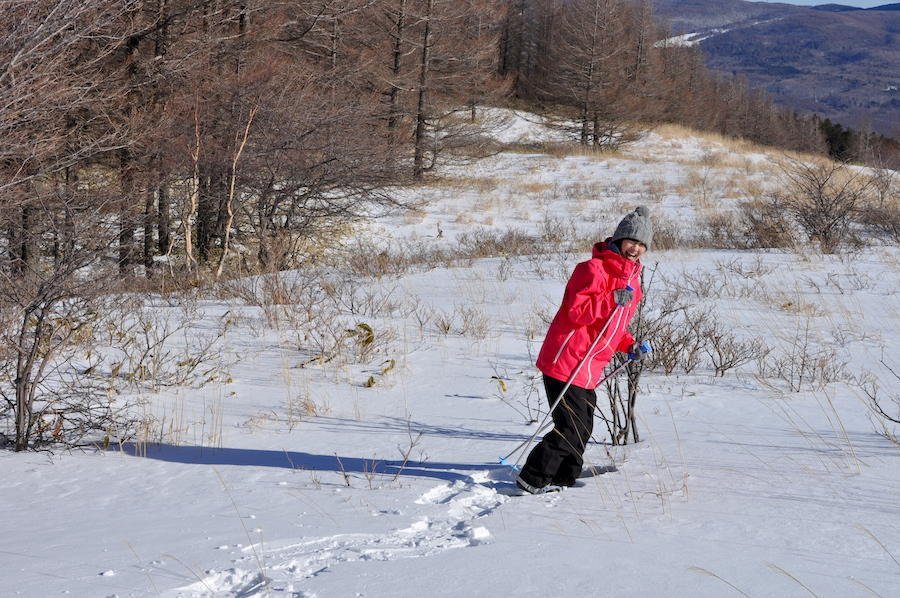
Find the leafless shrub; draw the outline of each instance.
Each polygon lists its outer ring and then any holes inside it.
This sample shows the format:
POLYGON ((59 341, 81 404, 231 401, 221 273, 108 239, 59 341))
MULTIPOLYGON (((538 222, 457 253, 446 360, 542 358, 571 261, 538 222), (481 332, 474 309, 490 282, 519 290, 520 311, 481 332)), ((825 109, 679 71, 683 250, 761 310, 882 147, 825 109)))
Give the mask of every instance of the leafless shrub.
POLYGON ((213 288, 215 296, 225 299, 236 299, 247 305, 261 307, 267 325, 274 328, 280 328, 283 321, 287 320, 295 325, 300 321, 307 321, 312 318, 317 306, 327 299, 326 288, 318 278, 322 274, 314 270, 296 270, 288 272, 276 272, 268 274, 223 281, 213 288))
POLYGON ((502 259, 498 265, 497 270, 497 280, 502 282, 506 282, 510 278, 513 268, 513 260, 508 256, 502 259))
POLYGON ((457 257, 453 252, 443 247, 436 247, 423 240, 399 240, 392 244, 390 249, 384 248, 360 237, 347 247, 346 255, 342 262, 351 275, 373 278, 398 277, 416 268, 429 269, 441 265, 450 265, 457 257))
POLYGON ((891 203, 897 204, 897 200, 900 183, 896 171, 882 166, 873 169, 870 177, 872 189, 875 195, 875 204, 881 206, 891 203))
POLYGON ((456 326, 455 319, 455 312, 448 313, 440 311, 435 311, 434 316, 432 320, 437 331, 444 336, 451 334, 454 330, 456 326))
POLYGON ((756 360, 760 360, 768 351, 767 347, 759 340, 741 340, 721 321, 713 310, 696 307, 689 297, 694 296, 693 290, 683 287, 675 287, 667 293, 663 293, 649 297, 641 325, 642 335, 653 340, 653 352, 644 360, 650 369, 669 375, 678 372, 690 374, 706 362, 712 367, 716 376, 723 376, 727 371, 756 360))
POLYGON ((439 310, 435 310, 432 314, 431 320, 437 332, 444 336, 455 334, 471 337, 477 339, 483 339, 489 336, 491 329, 490 321, 484 313, 476 308, 465 306, 456 306, 450 313, 439 310))
POLYGON ((733 273, 746 280, 755 280, 774 271, 774 267, 765 264, 759 254, 755 254, 755 260, 750 264, 739 258, 734 258, 726 261, 722 260, 716 261, 716 266, 718 270, 724 273, 733 273))
POLYGON ((7 306, 0 310, 0 320, 4 325, 0 338, 4 349, 0 367, 0 394, 4 407, 2 414, 7 428, 6 437, 15 439, 16 451, 56 444, 73 446, 92 439, 92 433, 110 429, 125 437, 136 422, 128 410, 132 405, 124 400, 117 400, 117 385, 90 374, 82 364, 85 353, 90 353, 105 324, 100 311, 94 310, 102 305, 95 298, 87 299, 72 298, 44 306, 37 312, 30 314, 16 307, 7 306))
POLYGON ((764 377, 780 379, 787 383, 788 389, 792 392, 800 392, 804 387, 814 390, 821 390, 826 384, 848 379, 847 363, 838 356, 836 351, 832 346, 817 347, 812 336, 809 319, 802 328, 798 327, 797 333, 774 347, 769 355, 759 360, 758 367, 759 374, 764 377))
POLYGON ((870 290, 876 283, 869 274, 858 269, 849 264, 845 271, 841 274, 833 273, 828 273, 826 277, 826 284, 834 288, 842 295, 847 294, 847 290, 858 292, 870 290))
POLYGON ((858 173, 839 163, 813 164, 787 158, 780 166, 782 175, 787 185, 787 191, 780 196, 788 214, 804 232, 810 240, 818 242, 823 253, 834 253, 840 245, 848 241, 852 223, 872 184, 872 180, 867 180, 858 173))
MULTIPOLYGON (((881 392, 881 388, 878 383, 871 380, 867 380, 859 384, 867 398, 867 404, 871 411, 876 417, 879 424, 878 432, 883 436, 895 444, 900 445, 900 440, 897 433, 897 426, 900 426, 900 395, 895 392, 885 397, 881 392)), ((891 375, 896 381, 900 383, 900 375, 882 359, 880 363, 891 375)))
POLYGON ((657 178, 646 180, 640 192, 640 203, 645 204, 657 204, 661 203, 664 197, 666 189, 668 185, 662 180, 657 178))
POLYGON ((228 381, 227 364, 222 349, 222 341, 233 322, 230 312, 219 318, 216 326, 209 328, 206 324, 198 328, 197 324, 203 317, 196 305, 187 300, 180 308, 170 309, 129 304, 110 311, 105 323, 102 340, 98 338, 86 352, 87 372, 94 376, 107 377, 138 389, 145 388, 155 391, 168 387, 183 386, 200 387, 215 381, 228 381))
MULTIPOLYGON (((624 392, 619 378, 611 377, 604 384, 609 404, 609 417, 598 410, 608 429, 612 443, 616 445, 626 444, 630 441, 639 442, 640 436, 636 421, 636 404, 640 388, 640 380, 644 369, 647 365, 646 359, 628 362, 624 367, 626 374, 626 383, 624 392)), ((640 341, 649 338, 653 331, 648 327, 654 323, 646 317, 647 305, 645 294, 630 325, 630 329, 634 337, 640 341)), ((655 266, 650 272, 649 281, 646 270, 641 272, 641 286, 647 294, 651 291, 657 270, 655 266)))
POLYGON ((598 408, 599 415, 606 425, 610 440, 613 445, 624 445, 631 441, 638 442, 640 438, 636 425, 636 401, 638 394, 638 384, 643 364, 631 362, 624 367, 626 376, 609 378, 604 384, 605 389, 609 403, 609 414, 598 408), (624 389, 622 383, 623 378, 625 380, 624 389))
POLYGON ((539 306, 538 304, 532 305, 531 309, 524 321, 525 325, 525 336, 530 340, 536 339, 543 336, 553 319, 558 306, 548 300, 539 306))
POLYGON ((662 279, 668 289, 673 290, 680 299, 685 295, 697 298, 720 298, 724 292, 720 277, 717 273, 699 268, 694 270, 678 272, 675 276, 669 277, 662 275, 662 279))
POLYGON ((654 220, 653 250, 671 250, 681 248, 690 247, 694 245, 696 240, 685 232, 677 223, 658 215, 654 220))
POLYGON ((785 200, 780 196, 774 195, 766 198, 753 200, 740 204, 739 221, 743 240, 737 243, 737 248, 789 248, 794 246, 796 242, 796 231, 788 214, 785 200))
POLYGON ((571 273, 571 266, 567 267, 564 272, 559 272, 554 268, 554 264, 549 261, 547 254, 531 254, 524 257, 528 267, 529 271, 537 277, 542 280, 555 276, 557 280, 565 281, 571 273))
POLYGON ((548 253, 582 251, 597 239, 590 239, 571 224, 559 219, 547 218, 542 223, 539 233, 535 234, 516 228, 497 229, 488 227, 477 228, 460 235, 455 245, 445 246, 435 246, 422 241, 413 242, 399 241, 389 250, 360 240, 355 244, 346 261, 346 265, 353 275, 369 277, 399 276, 414 269, 432 269, 438 267, 450 267, 476 259, 495 257, 514 258, 521 256, 530 256, 537 260, 545 261, 548 253))
POLYGON ((407 414, 406 424, 408 441, 405 446, 397 445, 397 449, 401 460, 401 462, 393 476, 391 481, 396 482, 402 474, 410 460, 414 451, 419 445, 424 435, 424 431, 421 430, 413 431, 411 415, 407 414))
POLYGON ((333 362, 337 364, 368 364, 385 356, 393 350, 397 335, 393 329, 387 327, 378 329, 367 323, 360 322, 333 314, 326 317, 322 315, 308 327, 295 331, 297 349, 308 356, 301 364, 301 367, 315 364, 322 365, 333 362))
MULTIPOLYGON (((19 361, 7 350, 0 360, 0 395, 10 413, 23 413, 17 421, 23 448, 56 444, 70 446, 92 441, 104 445, 114 439, 121 442, 136 434, 141 424, 136 391, 178 386, 203 386, 214 381, 227 382, 226 364, 220 342, 232 322, 228 315, 221 318, 217 327, 196 326, 201 315, 188 300, 184 307, 172 309, 144 305, 141 300, 125 296, 109 296, 73 298, 60 302, 38 319, 31 318, 23 336, 14 339, 6 333, 2 335, 2 343, 6 350, 28 338, 40 343, 26 393, 30 394, 24 413, 17 408, 13 373, 19 361)), ((4 308, 3 318, 15 318, 15 309, 4 308)))
POLYGON ((417 304, 409 316, 416 322, 420 334, 424 334, 425 329, 434 317, 434 312, 430 307, 417 304))
POLYGON ((706 209, 714 208, 714 199, 717 194, 721 194, 721 184, 717 184, 717 182, 712 174, 712 164, 705 164, 701 170, 689 172, 686 178, 686 183, 691 191, 692 199, 697 206, 706 209))
MULTIPOLYGON (((664 318, 655 324, 655 331, 652 336, 654 340, 654 350, 649 363, 652 370, 660 366, 667 376, 677 371, 687 374, 691 374, 701 363, 702 336, 698 333, 702 328, 700 324, 710 316, 706 313, 698 310, 686 310, 681 314, 682 318, 664 318)), ((676 315, 673 311, 672 316, 676 315)))
POLYGON ((460 323, 457 328, 457 332, 461 335, 481 340, 486 338, 490 335, 491 329, 491 324, 489 318, 480 310, 474 307, 462 306, 458 306, 455 311, 458 315, 457 319, 460 323))
POLYGON ((481 228, 461 234, 458 239, 460 253, 468 258, 478 258, 513 255, 519 255, 525 253, 540 253, 540 246, 537 238, 521 230, 515 229, 507 229, 499 234, 495 231, 487 228, 481 228))
POLYGON ((731 330, 719 321, 708 322, 698 333, 703 340, 702 347, 709 358, 717 377, 722 377, 728 371, 752 361, 764 359, 770 351, 760 339, 744 340, 739 339, 731 330))
POLYGON ((539 233, 541 252, 550 253, 579 251, 586 247, 589 247, 598 240, 578 229, 572 219, 557 218, 547 214, 541 222, 539 233))
POLYGON ((864 207, 859 214, 859 221, 864 230, 895 245, 900 244, 900 196, 891 202, 873 203, 864 207))
POLYGON ((728 153, 724 151, 708 150, 704 150, 699 160, 699 163, 704 166, 709 167, 721 166, 725 163, 728 153))
POLYGON ((15 450, 20 451, 52 443, 71 445, 88 441, 109 428, 126 435, 134 422, 125 399, 120 399, 108 382, 81 374, 84 355, 94 348, 113 308, 122 300, 113 293, 118 289, 115 272, 107 269, 105 262, 118 233, 104 213, 104 194, 93 196, 74 192, 60 196, 28 185, 19 192, 8 191, 7 202, 0 206, 0 230, 7 244, 0 256, 0 375, 0 396, 5 407, 2 420, 13 432, 15 450), (88 209, 89 200, 94 199, 96 210, 88 209))
POLYGON ((472 190, 476 191, 481 195, 486 195, 491 193, 497 189, 501 182, 499 179, 492 177, 467 177, 463 176, 448 178, 438 178, 437 176, 426 182, 429 187, 450 188, 456 190, 472 190))
POLYGON ((311 273, 304 276, 298 276, 302 271, 294 271, 290 273, 277 272, 257 278, 259 298, 255 304, 260 306, 277 305, 285 306, 289 305, 308 304, 319 299, 317 285, 311 273))
POLYGON ((343 312, 368 317, 389 317, 394 315, 401 309, 401 304, 396 287, 385 288, 357 278, 347 278, 337 281, 333 280, 323 282, 322 286, 326 296, 333 302, 335 307, 343 312))
POLYGON ((706 246, 714 248, 733 249, 746 249, 749 244, 741 224, 741 218, 731 211, 716 211, 703 217, 705 235, 702 242, 706 246))

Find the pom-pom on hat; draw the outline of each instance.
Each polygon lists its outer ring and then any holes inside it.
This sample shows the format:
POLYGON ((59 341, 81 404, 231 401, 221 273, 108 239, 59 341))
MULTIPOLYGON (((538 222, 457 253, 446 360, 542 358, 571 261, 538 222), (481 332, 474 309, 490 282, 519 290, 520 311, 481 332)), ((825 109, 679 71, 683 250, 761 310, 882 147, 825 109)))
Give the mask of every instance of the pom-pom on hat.
POLYGON ((631 239, 644 244, 649 251, 651 245, 653 234, 653 227, 650 218, 650 212, 648 207, 644 206, 639 206, 634 211, 627 214, 619 223, 611 239, 613 241, 618 241, 622 239, 631 239))

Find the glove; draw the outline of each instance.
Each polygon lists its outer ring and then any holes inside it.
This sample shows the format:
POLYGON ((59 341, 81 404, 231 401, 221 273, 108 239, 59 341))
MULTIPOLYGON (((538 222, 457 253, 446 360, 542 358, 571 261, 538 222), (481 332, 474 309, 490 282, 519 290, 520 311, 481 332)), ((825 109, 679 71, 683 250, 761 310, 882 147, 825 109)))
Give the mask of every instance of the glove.
POLYGON ((643 343, 637 341, 633 346, 631 350, 627 354, 629 361, 640 361, 644 359, 650 351, 649 352, 649 348, 645 351, 643 348, 643 343))
POLYGON ((632 290, 628 289, 615 289, 613 293, 615 303, 619 306, 627 306, 633 299, 634 295, 632 290))

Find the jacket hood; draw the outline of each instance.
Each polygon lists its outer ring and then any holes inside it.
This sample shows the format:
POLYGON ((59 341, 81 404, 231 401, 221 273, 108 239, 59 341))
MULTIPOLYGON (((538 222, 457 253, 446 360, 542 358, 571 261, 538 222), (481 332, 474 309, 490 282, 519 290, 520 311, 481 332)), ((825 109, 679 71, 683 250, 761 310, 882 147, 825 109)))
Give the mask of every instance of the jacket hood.
MULTIPOLYGON (((592 258, 602 260, 605 269, 610 275, 628 280, 633 281, 638 277, 642 266, 640 260, 632 262, 609 247, 612 238, 608 238, 605 240, 597 243, 593 246, 592 253, 592 258)), ((632 286, 636 286, 631 282, 632 286)))

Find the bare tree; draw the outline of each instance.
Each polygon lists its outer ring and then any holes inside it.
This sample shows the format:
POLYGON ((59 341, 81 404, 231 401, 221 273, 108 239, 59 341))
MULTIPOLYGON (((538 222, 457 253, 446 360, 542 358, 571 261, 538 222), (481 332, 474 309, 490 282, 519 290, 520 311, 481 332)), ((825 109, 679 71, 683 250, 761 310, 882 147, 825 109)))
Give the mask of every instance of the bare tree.
POLYGON ((101 169, 129 143, 120 122, 112 116, 123 91, 122 74, 115 61, 134 33, 129 16, 134 4, 109 1, 90 3, 59 0, 52 2, 9 2, 2 5, 4 28, 0 36, 0 54, 5 67, 0 76, 1 131, 5 141, 0 163, 0 216, 4 250, 0 260, 0 313, 5 326, 0 346, 0 392, 5 404, 4 414, 13 420, 15 450, 25 450, 36 437, 45 437, 49 416, 53 420, 53 435, 91 427, 104 409, 100 395, 78 382, 61 391, 74 374, 66 355, 85 338, 97 311, 94 299, 112 279, 103 266, 121 232, 110 225, 114 220, 119 190, 101 169), (90 163, 99 166, 93 173, 79 172, 90 163))
POLYGON ((416 14, 421 25, 417 28, 413 40, 416 50, 414 96, 413 177, 420 180, 426 171, 434 167, 441 152, 449 148, 467 145, 481 131, 475 126, 459 122, 455 115, 465 110, 472 111, 475 103, 504 94, 505 86, 497 81, 496 46, 499 35, 500 12, 494 3, 486 0, 419 0, 416 14))
MULTIPOLYGON (((45 440, 73 441, 91 431, 112 425, 112 398, 106 393, 106 389, 87 377, 80 376, 74 364, 94 334, 104 290, 109 289, 114 279, 104 270, 102 260, 118 238, 118 229, 110 226, 107 218, 90 216, 98 205, 93 195, 89 206, 71 197, 35 211, 43 222, 52 222, 53 214, 61 209, 73 212, 66 234, 78 240, 52 262, 39 255, 18 269, 12 260, 0 261, 0 318, 4 324, 0 342, 0 380, 0 394, 14 422, 14 447, 18 452, 45 440)), ((31 228, 27 234, 38 235, 35 243, 39 248, 52 229, 46 225, 31 228)))

